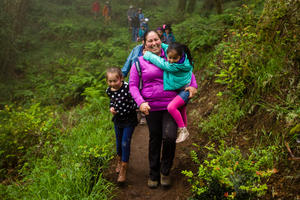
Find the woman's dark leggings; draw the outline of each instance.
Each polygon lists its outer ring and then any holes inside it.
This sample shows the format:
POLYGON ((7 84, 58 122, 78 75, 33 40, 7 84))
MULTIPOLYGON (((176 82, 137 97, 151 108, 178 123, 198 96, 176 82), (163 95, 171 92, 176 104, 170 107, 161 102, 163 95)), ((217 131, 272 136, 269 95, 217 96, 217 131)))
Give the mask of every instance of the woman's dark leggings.
POLYGON ((175 153, 176 145, 175 141, 177 136, 177 125, 172 117, 167 110, 162 111, 153 111, 148 115, 146 115, 146 118, 149 130, 149 155, 148 153, 150 168, 150 179, 154 181, 158 181, 160 177, 160 172, 164 175, 169 175, 170 170, 172 166, 175 153), (160 160, 161 151, 162 151, 162 156, 160 160))

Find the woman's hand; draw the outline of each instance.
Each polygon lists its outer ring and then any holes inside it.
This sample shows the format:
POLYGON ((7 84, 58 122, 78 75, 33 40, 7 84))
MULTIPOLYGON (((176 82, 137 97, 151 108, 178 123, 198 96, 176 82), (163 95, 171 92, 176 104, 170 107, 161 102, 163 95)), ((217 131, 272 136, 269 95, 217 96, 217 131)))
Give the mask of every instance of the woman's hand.
POLYGON ((192 98, 197 92, 197 88, 195 88, 191 86, 188 87, 184 89, 189 91, 189 98, 192 98))
POLYGON ((115 107, 110 107, 110 111, 113 115, 117 114, 117 113, 114 108, 115 107))
POLYGON ((139 110, 145 114, 145 115, 149 115, 150 107, 148 103, 149 102, 145 102, 143 103, 139 106, 139 110))

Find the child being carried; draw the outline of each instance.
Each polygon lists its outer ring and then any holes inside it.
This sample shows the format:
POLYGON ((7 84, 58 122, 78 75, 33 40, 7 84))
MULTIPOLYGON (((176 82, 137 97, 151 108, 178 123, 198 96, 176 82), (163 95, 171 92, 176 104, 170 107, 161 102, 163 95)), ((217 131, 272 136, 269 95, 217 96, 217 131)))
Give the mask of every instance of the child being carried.
POLYGON ((186 105, 188 101, 189 97, 189 91, 184 89, 190 85, 192 75, 193 65, 192 57, 190 51, 187 46, 179 43, 174 42, 169 45, 162 43, 162 47, 167 54, 167 61, 160 57, 148 51, 146 51, 143 57, 144 59, 149 61, 164 71, 163 77, 164 85, 164 90, 174 90, 178 92, 178 95, 169 103, 167 108, 169 112, 174 119, 178 126, 178 133, 176 143, 182 142, 188 138, 189 133, 186 127, 187 126, 186 105))

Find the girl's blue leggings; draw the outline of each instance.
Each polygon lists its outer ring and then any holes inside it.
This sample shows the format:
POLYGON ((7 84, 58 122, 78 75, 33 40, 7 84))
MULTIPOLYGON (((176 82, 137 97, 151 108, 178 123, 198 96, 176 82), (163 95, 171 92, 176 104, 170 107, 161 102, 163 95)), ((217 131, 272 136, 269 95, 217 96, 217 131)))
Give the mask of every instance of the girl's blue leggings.
POLYGON ((118 127, 115 125, 116 143, 116 148, 118 156, 120 156, 122 161, 124 162, 128 162, 129 161, 130 151, 131 138, 134 131, 135 126, 130 126, 123 128, 118 127))

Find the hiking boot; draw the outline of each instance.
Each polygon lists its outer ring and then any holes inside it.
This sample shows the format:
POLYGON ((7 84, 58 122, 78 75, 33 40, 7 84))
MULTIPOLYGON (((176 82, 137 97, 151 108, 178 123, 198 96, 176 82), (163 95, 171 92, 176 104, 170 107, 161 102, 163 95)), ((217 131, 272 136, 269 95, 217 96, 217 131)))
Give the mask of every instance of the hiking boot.
POLYGON ((154 189, 152 188, 157 188, 158 186, 158 181, 154 181, 149 178, 148 181, 147 185, 149 186, 147 187, 154 189))
POLYGON ((121 169, 121 157, 119 156, 117 156, 117 163, 116 170, 115 168, 116 173, 119 173, 121 169))
POLYGON ((167 187, 171 185, 171 180, 169 175, 167 176, 163 175, 162 173, 160 177, 160 182, 163 187, 167 187))
POLYGON ((121 167, 117 181, 118 183, 122 183, 126 181, 126 176, 127 166, 127 162, 121 162, 121 167))
POLYGON ((189 134, 189 133, 186 127, 179 127, 177 132, 178 134, 176 141, 176 143, 179 143, 184 141, 188 138, 189 134))

